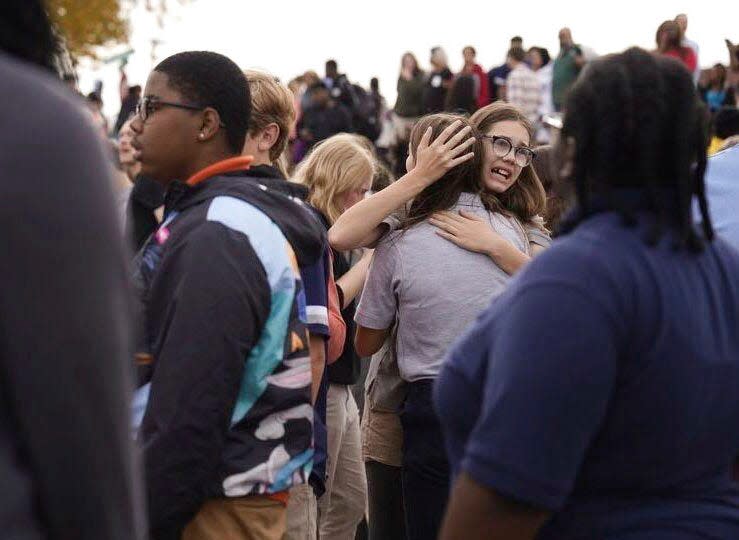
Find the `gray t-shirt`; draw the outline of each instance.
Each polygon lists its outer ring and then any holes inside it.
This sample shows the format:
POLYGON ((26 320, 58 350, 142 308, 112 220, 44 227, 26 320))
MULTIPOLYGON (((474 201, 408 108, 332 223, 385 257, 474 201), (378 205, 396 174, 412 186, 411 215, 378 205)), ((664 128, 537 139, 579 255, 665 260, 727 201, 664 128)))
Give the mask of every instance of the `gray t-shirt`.
MULTIPOLYGON (((438 229, 425 221, 406 230, 392 232, 381 241, 376 249, 355 319, 360 326, 373 329, 389 328, 397 316, 397 357, 401 377, 409 382, 436 377, 448 348, 489 304, 491 300, 505 289, 510 277, 486 256, 465 250, 438 235, 438 229)), ((493 228, 522 252, 529 253, 529 239, 526 231, 515 218, 489 212, 483 207, 479 196, 464 192, 452 210, 462 209, 488 218, 493 228)))

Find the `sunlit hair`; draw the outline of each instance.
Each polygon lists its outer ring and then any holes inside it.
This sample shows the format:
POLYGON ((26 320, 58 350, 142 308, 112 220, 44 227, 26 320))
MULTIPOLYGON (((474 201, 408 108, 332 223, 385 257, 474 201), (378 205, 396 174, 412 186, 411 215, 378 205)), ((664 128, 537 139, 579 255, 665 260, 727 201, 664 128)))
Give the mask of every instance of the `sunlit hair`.
POLYGON ((376 192, 380 191, 395 181, 395 178, 387 167, 377 155, 375 147, 371 140, 364 136, 357 134, 346 134, 351 137, 352 137, 364 148, 372 155, 374 172, 372 183, 372 191, 376 192))
MULTIPOLYGON (((244 72, 250 89, 252 108, 249 136, 255 137, 271 124, 276 124, 279 129, 278 137, 269 151, 269 156, 272 163, 277 166, 281 164, 280 157, 287 147, 289 134, 292 127, 296 120, 296 116, 293 93, 273 76, 264 72, 248 70, 244 72)), ((283 169, 282 173, 287 174, 283 169)))
MULTIPOLYGON (((475 153, 474 158, 460 164, 446 172, 441 178, 423 190, 413 201, 401 226, 405 229, 425 220, 435 213, 450 209, 458 202, 460 196, 463 192, 476 193, 481 192, 481 162, 482 147, 479 137, 468 151, 475 153)), ((460 121, 459 130, 471 125, 465 117, 460 115, 447 113, 439 113, 422 117, 413 128, 410 138, 410 146, 411 155, 415 158, 419 145, 424 134, 428 129, 432 129, 430 140, 432 142, 450 125, 456 121, 460 121)))
POLYGON ((431 49, 431 60, 439 64, 444 66, 448 66, 448 59, 447 55, 445 51, 442 47, 435 47, 431 49))
POLYGON ((349 191, 358 189, 374 176, 374 159, 370 152, 358 142, 356 136, 348 134, 338 134, 317 144, 299 165, 295 173, 295 181, 306 185, 309 189, 308 202, 328 218, 332 225, 343 212, 339 199, 341 195, 349 191))
MULTIPOLYGON (((543 215, 546 207, 546 194, 533 166, 528 166, 523 168, 517 180, 508 190, 501 194, 487 192, 484 200, 493 210, 511 214, 524 223, 531 221, 536 215, 543 215)), ((521 124, 527 131, 531 140, 533 140, 533 127, 524 114, 515 106, 498 101, 475 112, 470 118, 471 123, 480 134, 487 134, 495 124, 505 121, 513 121, 521 124)))

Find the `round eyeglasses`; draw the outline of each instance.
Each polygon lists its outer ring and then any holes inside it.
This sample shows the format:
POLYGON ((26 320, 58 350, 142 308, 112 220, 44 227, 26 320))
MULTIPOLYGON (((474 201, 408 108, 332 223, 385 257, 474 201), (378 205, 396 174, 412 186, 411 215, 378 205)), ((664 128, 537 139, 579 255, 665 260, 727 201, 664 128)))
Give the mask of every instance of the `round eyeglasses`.
POLYGON ((504 158, 512 151, 514 151, 514 162, 520 167, 526 167, 535 159, 536 153, 531 149, 527 147, 514 147, 512 142, 508 137, 494 136, 482 136, 483 138, 491 141, 493 151, 497 157, 504 158))

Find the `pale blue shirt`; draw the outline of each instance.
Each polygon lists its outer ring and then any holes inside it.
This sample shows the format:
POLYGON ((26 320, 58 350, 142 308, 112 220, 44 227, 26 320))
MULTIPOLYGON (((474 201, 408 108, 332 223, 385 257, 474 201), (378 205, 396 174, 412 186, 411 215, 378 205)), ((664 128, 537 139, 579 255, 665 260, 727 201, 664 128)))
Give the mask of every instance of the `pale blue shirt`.
MULTIPOLYGON (((710 216, 716 233, 722 237, 735 248, 739 251, 739 146, 733 146, 709 158, 705 179, 707 196, 710 216)), ((700 221, 700 214, 696 207, 695 213, 697 221, 700 221)))

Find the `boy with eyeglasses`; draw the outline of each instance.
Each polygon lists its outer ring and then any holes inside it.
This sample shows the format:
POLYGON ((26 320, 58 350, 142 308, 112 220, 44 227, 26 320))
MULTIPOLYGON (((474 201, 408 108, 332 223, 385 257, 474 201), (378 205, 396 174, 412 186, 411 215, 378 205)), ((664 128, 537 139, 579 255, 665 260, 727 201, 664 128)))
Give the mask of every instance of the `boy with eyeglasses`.
POLYGON ((312 466, 311 370, 306 329, 307 319, 300 270, 319 259, 325 240, 322 230, 301 203, 244 178, 251 158, 240 157, 250 120, 249 86, 241 70, 229 58, 210 52, 184 52, 165 59, 149 76, 138 114, 131 126, 143 174, 167 185, 164 221, 140 253, 135 276, 144 316, 140 342, 138 403, 143 411, 138 437, 144 446, 152 539, 202 540, 256 538, 281 540, 285 527, 285 506, 289 487, 306 482, 312 466))

